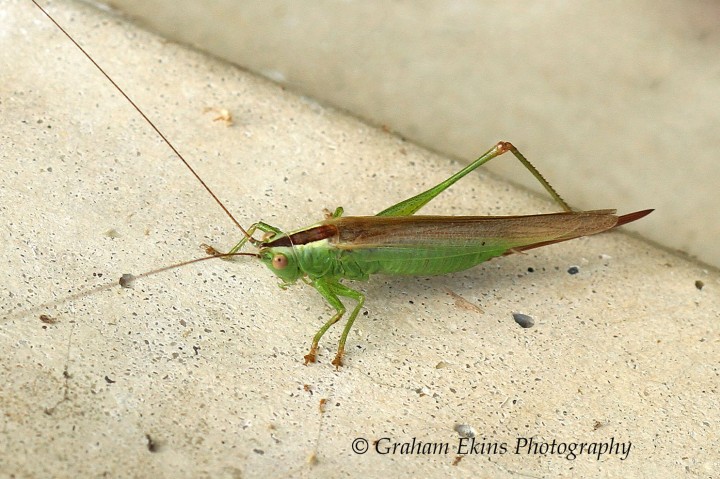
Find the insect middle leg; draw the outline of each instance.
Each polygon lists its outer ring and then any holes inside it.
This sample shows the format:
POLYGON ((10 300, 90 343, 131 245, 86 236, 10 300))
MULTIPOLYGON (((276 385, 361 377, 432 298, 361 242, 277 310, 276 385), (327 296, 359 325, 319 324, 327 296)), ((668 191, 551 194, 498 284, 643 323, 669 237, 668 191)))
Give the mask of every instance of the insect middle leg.
POLYGON ((336 313, 318 330, 314 337, 309 353, 304 356, 305 364, 316 361, 317 351, 320 339, 331 326, 340 320, 346 311, 344 304, 340 300, 338 296, 347 297, 356 300, 356 305, 349 317, 343 330, 336 355, 331 363, 338 368, 342 365, 342 360, 344 353, 344 349, 348 334, 361 308, 364 303, 365 297, 362 293, 347 287, 336 281, 330 281, 321 279, 317 279, 310 284, 322 295, 331 306, 336 309, 336 313))

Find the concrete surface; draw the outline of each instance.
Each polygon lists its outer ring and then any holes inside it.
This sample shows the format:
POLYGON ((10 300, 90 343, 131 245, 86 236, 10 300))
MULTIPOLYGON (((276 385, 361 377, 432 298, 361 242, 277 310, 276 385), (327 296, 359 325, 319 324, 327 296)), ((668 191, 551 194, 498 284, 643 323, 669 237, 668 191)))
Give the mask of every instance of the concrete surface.
MULTIPOLYGON (((359 286, 369 299, 349 339, 346 366, 339 371, 329 366, 341 328, 333 328, 323 340, 319 364, 305 367, 301 360, 315 331, 331 312, 317 293, 302 285, 281 292, 270 272, 252 261, 203 263, 139 281, 133 290, 115 288, 68 301, 62 298, 117 278, 199 256, 201 242, 228 249, 240 234, 144 122, 40 12, 27 1, 4 1, 0 6, 0 121, 2 285, 0 289, 0 477, 490 477, 713 477, 720 468, 718 423, 720 275, 619 232, 586 238, 491 262, 463 273, 433 278, 375 278, 359 286), (582 455, 571 461, 560 455, 513 453, 517 439, 547 442, 632 443, 628 457, 582 455), (431 455, 378 454, 371 443, 384 438, 400 443, 418 441, 450 444, 449 452, 431 455), (508 453, 466 455, 456 464, 457 424, 473 428, 478 442, 507 444, 508 453), (524 330, 512 320, 513 311, 533 316, 536 325, 524 330), (351 452, 354 438, 367 438, 372 449, 363 455, 351 452)), ((345 206, 348 214, 371 214, 448 176, 461 166, 246 73, 181 48, 82 6, 58 1, 50 9, 171 138, 244 225, 260 219, 287 229, 314 222, 326 207, 345 206), (205 108, 226 108, 235 116, 232 127, 214 121, 205 108)), ((429 214, 515 214, 556 210, 550 203, 479 172, 463 181, 425 210, 429 214)), ((616 201, 591 205, 630 211, 632 206, 616 201)), ((478 143, 478 154, 493 144, 478 143)))
MULTIPOLYGON (((415 142, 458 159, 474 156, 480 145, 491 144, 498 138, 510 139, 535 160, 577 207, 589 209, 598 204, 620 204, 630 209, 658 208, 654 216, 629 228, 657 242, 687 252, 720 268, 720 191, 717 186, 720 146, 720 25, 720 3, 706 0, 658 0, 542 2, 475 0, 392 2, 373 1, 315 2, 208 0, 113 0, 111 4, 169 38, 192 45, 266 76, 294 90, 347 110, 377 125, 382 125, 415 142)), ((537 188, 534 182, 505 161, 488 167, 509 179, 537 188)))

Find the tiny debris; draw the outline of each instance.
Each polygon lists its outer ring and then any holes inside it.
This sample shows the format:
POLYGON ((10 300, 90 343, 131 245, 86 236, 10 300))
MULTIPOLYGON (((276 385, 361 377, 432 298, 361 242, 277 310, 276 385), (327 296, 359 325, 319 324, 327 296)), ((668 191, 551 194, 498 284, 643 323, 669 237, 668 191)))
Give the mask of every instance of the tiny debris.
POLYGON ((573 275, 578 274, 580 270, 578 266, 572 266, 566 271, 570 274, 573 275))
POLYGON ((426 396, 430 394, 430 390, 426 386, 422 386, 424 387, 418 388, 414 391, 421 397, 426 396))
POLYGON ((455 457, 452 463, 452 466, 457 466, 463 458, 465 456, 459 455, 455 457))
POLYGON ((534 326, 534 318, 528 315, 520 313, 512 313, 513 318, 517 324, 524 328, 530 328, 534 326))
POLYGON ((113 228, 111 228, 104 233, 104 235, 112 239, 118 238, 121 236, 119 232, 113 228))
POLYGON ((478 313, 479 314, 484 314, 484 310, 483 310, 478 306, 472 303, 456 293, 451 290, 446 288, 446 292, 455 300, 455 304, 458 308, 478 313))
POLYGON ((217 114, 218 116, 213 119, 213 121, 221 121, 228 127, 233 125, 233 117, 229 110, 223 108, 207 107, 204 109, 204 113, 212 112, 217 114))
POLYGON ((122 275, 119 281, 120 286, 124 288, 131 288, 133 283, 135 279, 135 276, 127 273, 122 275))
POLYGON ((704 286, 704 282, 701 280, 696 280, 695 282, 695 286, 698 290, 702 290, 704 286))
POLYGON ((48 324, 55 324, 59 321, 57 319, 51 316, 46 314, 43 314, 39 316, 39 318, 43 323, 48 324))
MULTIPOLYGON (((318 455, 318 451, 321 433, 322 430, 323 416, 326 411, 327 399, 322 397, 319 401, 318 409, 320 414, 320 419, 318 428, 318 432, 314 449, 310 454, 307 459, 307 463, 311 466, 316 466, 319 462, 318 455)), ((305 383, 304 387, 306 391, 310 391, 312 395, 311 387, 305 383)))
POLYGON ((117 381, 113 380, 106 375, 104 377, 106 383, 111 384, 117 383, 115 382, 117 381))
POLYGON ((147 449, 152 453, 158 452, 159 444, 148 434, 145 435, 147 442, 147 449))
POLYGON ((458 433, 460 437, 465 438, 472 438, 476 437, 476 433, 475 429, 471 426, 467 424, 456 424, 453 429, 458 433))

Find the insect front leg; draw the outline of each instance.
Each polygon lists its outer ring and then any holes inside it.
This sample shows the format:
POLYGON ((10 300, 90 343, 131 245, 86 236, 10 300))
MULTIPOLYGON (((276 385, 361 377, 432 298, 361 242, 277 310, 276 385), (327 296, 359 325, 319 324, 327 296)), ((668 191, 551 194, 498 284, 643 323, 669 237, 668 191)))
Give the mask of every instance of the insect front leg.
POLYGON ((459 180, 475 169, 493 159, 509 151, 529 170, 538 181, 561 207, 566 211, 573 211, 554 189, 532 164, 509 142, 500 142, 469 165, 447 179, 424 192, 408 199, 402 201, 380 212, 375 216, 408 216, 413 214, 459 180))
POLYGON ((332 212, 326 208, 323 209, 324 215, 326 220, 328 219, 341 217, 344 212, 344 211, 343 207, 337 207, 335 211, 333 212, 332 212))
POLYGON ((342 358, 344 354, 344 347, 348 334, 357 315, 364 302, 364 295, 343 285, 336 281, 332 281, 324 279, 316 279, 311 284, 337 312, 318 330, 314 337, 309 353, 304 356, 305 364, 316 361, 317 351, 320 339, 331 326, 340 320, 346 310, 345 306, 340 300, 338 296, 348 297, 357 301, 356 306, 352 312, 344 329, 340 340, 337 353, 332 363, 338 368, 342 365, 342 358))
POLYGON ((265 236, 281 234, 284 232, 277 228, 262 222, 257 223, 253 224, 247 229, 247 236, 243 237, 228 253, 223 253, 219 251, 212 246, 205 244, 201 245, 205 250, 208 255, 219 256, 223 256, 223 259, 228 260, 232 259, 231 255, 239 252, 248 241, 256 245, 260 242, 252 237, 256 230, 259 230, 265 233, 265 236))
POLYGON ((284 234, 281 230, 273 226, 267 224, 263 222, 258 222, 253 224, 247 229, 248 235, 242 238, 228 253, 229 254, 236 253, 242 249, 245 244, 249 241, 253 242, 255 245, 257 240, 252 239, 252 235, 254 234, 257 229, 267 234, 274 234, 272 235, 284 234))

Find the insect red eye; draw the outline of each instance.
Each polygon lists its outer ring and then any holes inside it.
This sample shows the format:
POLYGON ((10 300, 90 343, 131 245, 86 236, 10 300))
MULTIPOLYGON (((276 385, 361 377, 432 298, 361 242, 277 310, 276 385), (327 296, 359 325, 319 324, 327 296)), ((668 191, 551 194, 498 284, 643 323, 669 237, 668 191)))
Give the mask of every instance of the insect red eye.
POLYGON ((288 264, 288 260, 286 256, 282 254, 275 254, 272 260, 272 264, 275 269, 280 270, 286 268, 288 264))

